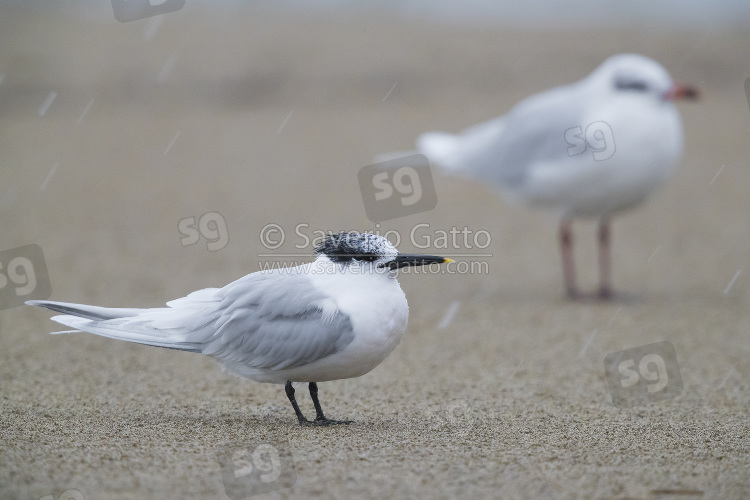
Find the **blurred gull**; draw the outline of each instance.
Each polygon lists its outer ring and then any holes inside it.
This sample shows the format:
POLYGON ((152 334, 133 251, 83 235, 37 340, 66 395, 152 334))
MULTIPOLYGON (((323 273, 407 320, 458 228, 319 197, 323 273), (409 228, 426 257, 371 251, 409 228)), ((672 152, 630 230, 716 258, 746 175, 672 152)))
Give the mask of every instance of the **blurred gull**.
POLYGON ((503 190, 510 198, 529 205, 552 209, 561 216, 559 229, 565 288, 571 298, 581 297, 576 285, 572 243, 572 219, 594 216, 599 219, 598 237, 600 273, 599 298, 612 297, 610 253, 610 217, 640 203, 665 182, 675 168, 683 149, 682 125, 674 100, 682 98, 696 99, 697 91, 691 87, 675 85, 666 70, 655 61, 640 55, 624 54, 611 57, 583 80, 529 97, 517 104, 507 115, 472 127, 456 135, 437 132, 424 133, 417 141, 418 150, 447 172, 488 183, 503 190))
POLYGON ((351 232, 330 235, 316 248, 317 260, 300 266, 250 274, 220 289, 214 288, 203 289, 167 303, 168 307, 147 309, 113 308, 39 300, 26 302, 64 313, 51 319, 72 328, 119 340, 204 354, 214 357, 231 373, 259 382, 285 384, 286 393, 301 425, 325 425, 351 422, 326 419, 319 402, 317 382, 356 377, 366 374, 382 362, 400 342, 407 326, 408 304, 397 280, 397 270, 406 267, 452 262, 442 257, 402 254, 386 239, 372 234, 351 232), (316 412, 316 420, 308 421, 300 410, 294 396, 293 382, 307 382, 316 412))

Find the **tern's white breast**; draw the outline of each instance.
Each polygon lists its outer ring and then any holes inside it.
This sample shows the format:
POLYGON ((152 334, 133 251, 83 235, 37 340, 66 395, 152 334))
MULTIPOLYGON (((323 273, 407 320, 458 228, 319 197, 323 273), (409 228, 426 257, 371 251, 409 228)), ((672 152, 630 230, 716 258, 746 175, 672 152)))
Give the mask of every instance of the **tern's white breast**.
POLYGON ((355 264, 344 272, 319 272, 309 275, 313 283, 332 298, 341 312, 349 316, 354 329, 354 340, 343 350, 308 366, 308 369, 317 368, 311 365, 320 365, 315 381, 321 381, 361 376, 375 368, 395 349, 405 332, 408 320, 408 304, 397 280, 386 272, 374 272, 366 266, 357 268, 355 264))

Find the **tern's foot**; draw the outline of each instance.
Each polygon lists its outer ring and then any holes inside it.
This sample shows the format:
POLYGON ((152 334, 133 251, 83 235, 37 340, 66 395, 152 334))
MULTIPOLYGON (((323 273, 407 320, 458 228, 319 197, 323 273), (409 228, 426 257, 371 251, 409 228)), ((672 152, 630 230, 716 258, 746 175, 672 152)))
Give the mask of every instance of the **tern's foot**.
POLYGON ((299 423, 302 426, 318 426, 343 425, 347 425, 353 423, 353 421, 347 420, 334 420, 325 418, 321 419, 317 418, 314 420, 300 420, 299 423))

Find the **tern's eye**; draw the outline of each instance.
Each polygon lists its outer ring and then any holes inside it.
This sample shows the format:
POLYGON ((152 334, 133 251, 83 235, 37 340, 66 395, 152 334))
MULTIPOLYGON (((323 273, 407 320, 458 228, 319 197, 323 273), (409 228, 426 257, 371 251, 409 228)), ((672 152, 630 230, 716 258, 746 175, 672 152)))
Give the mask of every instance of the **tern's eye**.
POLYGON ((618 78, 615 82, 615 88, 619 90, 626 91, 647 92, 649 88, 648 84, 644 81, 624 78, 618 78))
POLYGON ((357 259, 365 262, 372 262, 376 261, 379 257, 378 255, 370 254, 362 254, 358 256, 357 255, 357 259))

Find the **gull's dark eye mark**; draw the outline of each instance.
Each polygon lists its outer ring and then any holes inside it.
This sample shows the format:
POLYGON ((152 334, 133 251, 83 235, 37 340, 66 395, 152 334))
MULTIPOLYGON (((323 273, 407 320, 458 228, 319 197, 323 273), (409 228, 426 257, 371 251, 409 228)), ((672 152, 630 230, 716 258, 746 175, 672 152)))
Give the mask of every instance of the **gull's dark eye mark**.
POLYGON ((628 91, 645 92, 649 90, 649 86, 645 82, 636 80, 624 79, 620 78, 615 81, 615 87, 619 90, 628 91))

